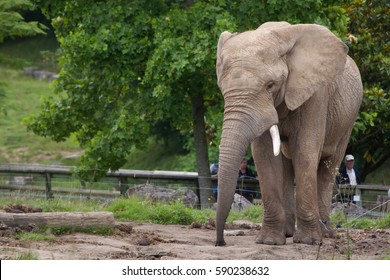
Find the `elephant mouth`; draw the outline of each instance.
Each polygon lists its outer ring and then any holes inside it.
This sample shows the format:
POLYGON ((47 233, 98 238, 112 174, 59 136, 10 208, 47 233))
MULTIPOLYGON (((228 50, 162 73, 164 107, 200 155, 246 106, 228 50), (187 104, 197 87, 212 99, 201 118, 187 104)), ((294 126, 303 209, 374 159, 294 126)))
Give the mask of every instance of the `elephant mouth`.
POLYGON ((273 149, 274 155, 277 156, 280 154, 281 144, 280 136, 278 126, 276 125, 272 125, 269 130, 270 131, 271 139, 272 137, 273 149))

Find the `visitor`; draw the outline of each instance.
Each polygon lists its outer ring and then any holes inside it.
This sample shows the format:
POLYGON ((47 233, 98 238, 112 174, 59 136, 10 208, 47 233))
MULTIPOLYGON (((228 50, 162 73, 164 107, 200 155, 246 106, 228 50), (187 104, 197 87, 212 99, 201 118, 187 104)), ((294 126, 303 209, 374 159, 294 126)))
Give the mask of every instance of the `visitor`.
POLYGON ((339 169, 339 174, 337 178, 337 183, 339 192, 338 197, 338 201, 343 202, 351 203, 351 202, 355 203, 354 197, 356 186, 360 184, 360 179, 359 172, 354 166, 355 160, 353 155, 349 154, 345 156, 344 166, 339 169))
MULTIPOLYGON (((238 177, 240 178, 238 179, 256 179, 256 177, 252 171, 248 166, 246 157, 243 157, 241 161, 238 177)), ((237 187, 237 193, 243 196, 251 202, 253 202, 253 200, 256 196, 257 195, 253 192, 255 191, 248 190, 244 187, 243 189, 243 183, 242 185, 237 187)))

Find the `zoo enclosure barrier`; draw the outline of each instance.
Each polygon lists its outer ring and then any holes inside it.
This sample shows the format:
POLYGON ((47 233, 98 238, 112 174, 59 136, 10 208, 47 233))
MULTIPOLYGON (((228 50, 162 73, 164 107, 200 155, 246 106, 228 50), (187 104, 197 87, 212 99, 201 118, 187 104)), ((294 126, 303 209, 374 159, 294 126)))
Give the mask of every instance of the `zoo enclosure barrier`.
MULTIPOLYGON (((94 198, 106 200, 115 198, 126 195, 128 191, 138 185, 147 184, 163 187, 177 189, 190 189, 199 197, 198 172, 160 171, 132 170, 123 169, 113 172, 107 172, 105 177, 96 182, 85 182, 81 181, 74 176, 72 171, 72 167, 66 166, 41 165, 33 164, 8 164, 0 164, 0 192, 4 193, 12 191, 29 192, 38 195, 44 193, 47 199, 55 197, 68 196, 74 196, 87 199, 94 198)), ((251 193, 254 198, 260 199, 260 194, 258 180, 250 179, 240 179, 237 184, 237 192, 244 192, 251 193)), ((217 185, 217 177, 210 177, 212 181, 212 185, 217 185)))
MULTIPOLYGON (((106 176, 97 182, 83 182, 73 176, 72 167, 66 166, 41 165, 29 164, 0 164, 0 192, 4 194, 11 191, 27 192, 39 194, 44 193, 47 199, 55 197, 68 196, 75 196, 86 199, 95 198, 104 200, 117 198, 125 195, 128 190, 142 184, 150 184, 164 187, 189 189, 195 192, 199 198, 198 172, 158 171, 132 170, 123 169, 113 172, 107 172, 106 176)), ((378 208, 378 212, 390 212, 390 206, 388 194, 390 186, 386 185, 365 185, 359 185, 352 189, 347 189, 350 195, 360 197, 359 201, 353 202, 366 209, 378 208)), ((237 193, 250 193, 256 202, 261 199, 261 195, 258 180, 254 179, 239 179, 237 183, 237 193)), ((219 180, 215 177, 211 177, 212 183, 215 186, 219 180)), ((334 190, 334 197, 341 190, 336 188, 334 190)))

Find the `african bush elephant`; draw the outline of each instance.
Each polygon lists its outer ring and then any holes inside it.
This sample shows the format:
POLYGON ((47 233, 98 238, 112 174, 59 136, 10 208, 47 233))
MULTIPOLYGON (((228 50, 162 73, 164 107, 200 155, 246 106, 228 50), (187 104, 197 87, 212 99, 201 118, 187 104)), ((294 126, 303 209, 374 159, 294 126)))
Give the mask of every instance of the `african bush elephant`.
POLYGON ((219 177, 216 225, 217 231, 216 247, 226 245, 223 233, 226 219, 229 213, 235 191, 240 160, 250 144, 257 171, 259 175, 264 213, 262 228, 255 242, 267 244, 285 244, 286 238, 292 236, 295 243, 318 244, 322 241, 322 237, 334 237, 334 232, 329 220, 333 186, 336 170, 343 158, 362 99, 362 84, 358 68, 354 62, 347 54, 348 48, 344 43, 323 26, 312 24, 303 24, 291 25, 285 22, 269 22, 261 25, 258 29, 237 34, 223 32, 219 38, 216 63, 218 83, 224 97, 224 117, 219 154, 219 177), (294 192, 294 179, 297 188, 294 192))

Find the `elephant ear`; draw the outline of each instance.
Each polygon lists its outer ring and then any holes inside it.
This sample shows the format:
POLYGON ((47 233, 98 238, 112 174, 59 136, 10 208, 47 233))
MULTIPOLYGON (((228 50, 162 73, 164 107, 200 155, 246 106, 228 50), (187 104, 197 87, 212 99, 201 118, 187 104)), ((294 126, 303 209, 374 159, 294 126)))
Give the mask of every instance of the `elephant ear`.
POLYGON ((300 106, 313 95, 315 91, 333 81, 336 77, 342 73, 345 67, 347 57, 348 47, 328 29, 322 26, 313 24, 299 24, 279 28, 272 30, 285 44, 281 56, 285 55, 289 73, 287 80, 285 92, 285 101, 287 106, 290 110, 294 110, 300 106))
POLYGON ((222 72, 223 60, 222 55, 221 57, 222 51, 223 45, 224 45, 226 41, 235 35, 227 31, 225 31, 220 35, 217 48, 217 53, 216 70, 218 81, 220 80, 220 76, 222 72))

